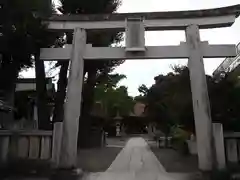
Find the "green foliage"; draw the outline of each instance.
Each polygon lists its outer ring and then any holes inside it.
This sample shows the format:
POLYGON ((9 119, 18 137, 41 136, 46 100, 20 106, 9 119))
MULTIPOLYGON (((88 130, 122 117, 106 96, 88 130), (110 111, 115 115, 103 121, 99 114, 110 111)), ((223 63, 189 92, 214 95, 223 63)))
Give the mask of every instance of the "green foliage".
MULTIPOLYGON (((61 0, 62 6, 59 10, 64 14, 102 14, 106 13, 110 14, 116 11, 118 7, 120 4, 120 0, 89 0, 85 1, 77 0, 61 0)), ((117 43, 121 41, 122 39, 122 33, 110 32, 95 32, 93 33, 88 33, 87 38, 87 43, 89 43, 96 47, 103 46, 108 46, 112 44, 113 43, 117 43)), ((98 61, 100 60, 96 61, 91 61, 85 63, 85 70, 86 72, 93 71, 97 71, 98 74, 106 74, 112 71, 116 66, 120 65, 123 61, 104 60, 98 61)), ((71 40, 68 33, 68 38, 71 40)))
POLYGON ((61 0, 62 6, 62 8, 60 9, 64 14, 68 13, 73 14, 92 14, 107 13, 111 13, 117 10, 118 6, 120 5, 120 1, 118 0, 90 0, 86 1, 76 0, 61 0))
POLYGON ((189 133, 182 128, 182 126, 176 125, 175 125, 171 127, 171 133, 172 137, 176 139, 180 139, 184 141, 188 139, 190 135, 189 133))
MULTIPOLYGON (((0 15, 0 51, 1 57, 0 68, 1 86, 9 86, 13 83, 17 76, 19 71, 23 68, 32 66, 33 60, 32 55, 38 51, 40 47, 47 46, 55 41, 55 36, 51 33, 50 33, 45 30, 45 26, 41 22, 41 18, 48 16, 52 13, 51 1, 47 0, 4 0, 1 2, 0 15), (4 79, 1 77, 5 77, 4 79)), ((0 87, 1 90, 5 87, 0 87)))
POLYGON ((186 146, 186 140, 188 140, 190 136, 190 133, 183 129, 183 126, 177 125, 175 125, 171 127, 171 136, 173 139, 172 138, 172 143, 174 148, 180 150, 178 151, 182 151, 185 155, 185 153, 189 153, 187 151, 188 148, 186 146))
POLYGON ((148 92, 148 89, 146 85, 142 84, 143 85, 139 86, 138 90, 142 96, 146 96, 148 92))
POLYGON ((131 110, 132 110, 133 104, 133 98, 128 95, 127 88, 123 86, 118 87, 117 85, 124 77, 125 79, 125 75, 113 74, 114 75, 109 75, 107 80, 100 82, 95 86, 94 93, 94 100, 97 102, 101 102, 104 108, 107 115, 111 117, 116 117, 118 111, 121 116, 125 115, 128 115, 131 110))
MULTIPOLYGON (((101 80, 103 78, 107 77, 109 73, 113 71, 115 67, 119 65, 124 62, 124 60, 120 61, 108 60, 97 60, 93 61, 84 63, 84 75, 86 78, 86 82, 83 88, 83 102, 81 108, 82 116, 88 116, 93 106, 94 100, 94 88, 101 80)), ((62 6, 58 9, 64 14, 101 14, 105 13, 110 14, 116 11, 116 10, 120 4, 120 0, 87 0, 83 1, 79 0, 60 0, 62 6)), ((114 32, 101 32, 96 31, 92 32, 87 32, 87 43, 92 44, 93 47, 106 46, 110 46, 114 43, 119 43, 122 37, 122 33, 114 32)), ((61 102, 62 107, 64 102, 67 83, 66 84, 67 75, 67 71, 63 71, 69 66, 68 62, 64 63, 57 63, 57 65, 61 65, 61 69, 60 72, 62 72, 58 82, 59 86, 58 91, 60 95, 59 96, 56 101, 61 102)), ((72 33, 67 33, 67 43, 72 43, 72 33)), ((55 108, 60 110, 64 108, 55 108)), ((54 114, 60 114, 58 111, 54 114)), ((58 119, 63 119, 59 117, 58 119)))
MULTIPOLYGON (((147 92, 143 96, 147 102, 148 106, 147 110, 148 114, 153 120, 159 124, 163 131, 168 132, 170 127, 175 124, 183 125, 183 129, 191 132, 195 131, 191 92, 190 84, 189 71, 187 67, 173 66, 173 72, 166 75, 160 75, 154 78, 155 79, 155 83, 152 87, 147 90, 142 85, 139 89, 140 92, 147 92)), ((212 120, 215 122, 221 122, 224 126, 224 130, 229 130, 240 131, 240 114, 239 110, 240 102, 240 89, 236 82, 236 77, 234 80, 232 77, 232 73, 229 73, 223 78, 219 81, 215 81, 212 77, 206 76, 211 107, 212 120)))
POLYGON ((236 84, 236 82, 232 79, 228 77, 230 77, 232 73, 228 73, 220 82, 216 83, 212 83, 209 87, 209 95, 211 102, 212 113, 212 117, 213 121, 219 122, 223 123, 224 127, 225 130, 229 130, 240 131, 240 115, 239 108, 238 108, 240 104, 240 89, 236 84))
POLYGON ((154 78, 155 79, 155 83, 150 89, 146 91, 146 97, 148 106, 147 110, 148 114, 152 119, 158 123, 161 128, 165 133, 169 133, 171 127, 176 124, 180 124, 186 114, 184 111, 189 111, 189 106, 191 109, 191 95, 190 88, 189 73, 187 68, 183 67, 174 67, 174 72, 170 73, 165 76, 164 75, 160 75, 154 78))

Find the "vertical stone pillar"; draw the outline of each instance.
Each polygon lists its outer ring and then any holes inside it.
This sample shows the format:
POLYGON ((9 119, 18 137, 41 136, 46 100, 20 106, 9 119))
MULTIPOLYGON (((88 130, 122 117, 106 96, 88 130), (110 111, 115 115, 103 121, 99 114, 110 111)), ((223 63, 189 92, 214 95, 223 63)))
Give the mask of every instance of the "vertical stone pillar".
POLYGON ((38 129, 38 109, 36 105, 34 103, 33 112, 33 117, 34 125, 35 129, 38 129))
POLYGON ((62 134, 63 122, 56 122, 55 121, 53 130, 52 145, 52 162, 55 168, 58 168, 59 164, 60 157, 61 153, 62 134))
POLYGON ((226 142, 226 148, 227 158, 228 162, 236 164, 238 163, 238 150, 237 143, 237 139, 233 138, 233 139, 231 138, 229 139, 227 139, 226 142))
POLYGON ((10 140, 9 136, 1 136, 0 141, 0 163, 7 163, 9 151, 10 140))
POLYGON ((211 117, 209 99, 206 79, 203 61, 203 57, 202 52, 199 31, 198 25, 189 25, 186 30, 186 39, 188 47, 189 55, 189 60, 188 64, 190 73, 191 86, 192 96, 193 107, 195 123, 196 130, 197 144, 198 155, 199 169, 204 171, 208 171, 212 169, 212 164, 213 160, 212 153, 212 130, 211 117))
POLYGON ((221 123, 213 123, 213 133, 215 149, 216 153, 216 157, 217 165, 218 169, 223 169, 227 166, 226 165, 225 148, 224 143, 223 128, 221 123))
POLYGON ((68 85, 64 110, 63 130, 62 137, 61 153, 60 160, 60 168, 64 168, 67 169, 76 167, 77 157, 77 143, 78 135, 79 121, 82 92, 84 68, 84 61, 83 56, 85 51, 86 43, 86 34, 85 30, 79 28, 75 28, 74 33, 72 51, 71 58, 70 71, 68 81, 68 85))

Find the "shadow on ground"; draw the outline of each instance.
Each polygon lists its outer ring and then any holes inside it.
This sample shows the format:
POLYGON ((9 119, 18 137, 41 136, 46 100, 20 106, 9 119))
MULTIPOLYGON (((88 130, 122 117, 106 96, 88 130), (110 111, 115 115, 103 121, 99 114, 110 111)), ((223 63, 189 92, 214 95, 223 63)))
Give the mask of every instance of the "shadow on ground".
POLYGON ((88 172, 105 172, 115 159, 119 153, 123 148, 125 145, 128 138, 108 138, 106 147, 97 148, 85 149, 80 149, 78 152, 78 167, 82 169, 83 171, 88 172))
POLYGON ((156 147, 151 147, 151 149, 157 158, 161 163, 163 165, 167 172, 188 173, 197 172, 198 170, 198 163, 197 156, 189 155, 183 155, 181 154, 177 151, 173 149, 160 149, 156 147))
POLYGON ((99 148, 87 149, 79 150, 78 157, 78 167, 80 167, 83 171, 88 172, 102 172, 106 171, 111 164, 115 159, 118 154, 121 150, 123 148, 115 147, 102 147, 104 148, 99 148))

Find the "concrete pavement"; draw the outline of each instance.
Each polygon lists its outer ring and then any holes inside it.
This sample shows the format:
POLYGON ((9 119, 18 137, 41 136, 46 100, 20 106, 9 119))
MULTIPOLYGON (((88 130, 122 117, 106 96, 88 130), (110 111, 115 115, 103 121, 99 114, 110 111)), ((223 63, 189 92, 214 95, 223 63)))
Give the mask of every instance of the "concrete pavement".
POLYGON ((164 168, 155 156, 144 139, 142 138, 131 138, 123 149, 118 155, 106 172, 100 173, 91 173, 84 177, 84 180, 179 180, 186 179, 185 176, 179 176, 179 174, 170 174, 166 172, 164 168))

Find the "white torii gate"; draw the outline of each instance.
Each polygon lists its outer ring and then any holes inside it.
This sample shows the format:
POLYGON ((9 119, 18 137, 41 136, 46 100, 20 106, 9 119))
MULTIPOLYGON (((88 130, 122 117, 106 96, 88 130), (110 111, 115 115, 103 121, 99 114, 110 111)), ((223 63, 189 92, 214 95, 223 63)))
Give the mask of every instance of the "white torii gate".
POLYGON ((203 58, 209 58, 232 57, 236 56, 236 49, 235 45, 210 45, 206 42, 200 42, 199 29, 223 27, 231 26, 240 13, 240 5, 215 9, 191 11, 168 12, 146 13, 119 14, 107 15, 62 16, 55 16, 47 20, 48 28, 52 30, 65 31, 74 30, 73 44, 63 48, 45 48, 41 49, 40 59, 47 61, 56 60, 63 61, 70 60, 71 62, 64 116, 62 141, 60 162, 60 166, 66 168, 75 166, 77 157, 77 142, 82 90, 84 61, 93 60, 111 60, 134 59, 158 59, 181 58, 189 58, 188 63, 190 74, 192 97, 197 139, 197 144, 199 163, 199 169, 208 171, 212 169, 213 159, 212 154, 213 146, 211 117, 208 93, 203 61, 203 58), (121 48, 111 47, 94 47, 86 44, 86 32, 93 30, 103 30, 126 31, 126 47, 121 48), (144 30, 185 30, 186 34, 186 42, 182 42, 176 46, 155 46, 145 47, 144 34, 144 30))

